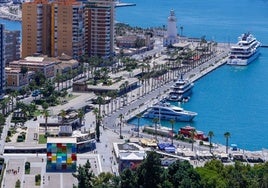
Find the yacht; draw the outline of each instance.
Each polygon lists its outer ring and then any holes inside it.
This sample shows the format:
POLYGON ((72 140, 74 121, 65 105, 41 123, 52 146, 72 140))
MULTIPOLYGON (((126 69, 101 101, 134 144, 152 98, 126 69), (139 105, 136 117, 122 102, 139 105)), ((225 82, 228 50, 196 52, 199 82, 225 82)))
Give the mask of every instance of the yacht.
POLYGON ((164 102, 160 102, 150 107, 149 107, 143 115, 144 118, 150 118, 152 119, 157 118, 165 120, 169 120, 173 119, 176 121, 181 121, 185 122, 192 121, 197 114, 197 113, 189 111, 184 110, 183 108, 172 105, 170 103, 164 102))
POLYGON ((230 55, 227 61, 227 64, 232 65, 239 65, 243 66, 247 65, 253 61, 258 57, 260 53, 260 49, 261 43, 258 41, 256 39, 252 34, 248 33, 245 33, 238 37, 238 41, 236 45, 231 46, 230 55))
POLYGON ((184 99, 189 98, 189 97, 192 93, 192 88, 194 87, 194 83, 190 82, 189 80, 183 79, 182 75, 175 83, 172 87, 171 85, 171 92, 169 94, 167 99, 171 101, 182 101, 184 99))

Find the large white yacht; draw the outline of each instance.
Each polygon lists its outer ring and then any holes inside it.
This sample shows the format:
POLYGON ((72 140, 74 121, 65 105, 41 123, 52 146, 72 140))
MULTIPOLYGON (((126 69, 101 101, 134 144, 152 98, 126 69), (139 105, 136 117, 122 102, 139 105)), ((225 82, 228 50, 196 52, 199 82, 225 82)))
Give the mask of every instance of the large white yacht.
POLYGON ((227 64, 232 65, 247 65, 253 61, 258 57, 260 53, 260 49, 261 43, 258 41, 256 39, 252 34, 248 33, 245 33, 238 37, 238 43, 232 46, 231 47, 229 59, 228 58, 227 64))
POLYGON ((189 80, 183 79, 182 75, 175 83, 172 87, 171 85, 171 91, 168 96, 167 99, 171 101, 182 101, 184 99, 188 98, 192 93, 192 88, 194 87, 194 83, 190 82, 189 80))
POLYGON ((173 119, 176 121, 182 121, 186 122, 194 120, 193 119, 197 114, 197 113, 189 111, 184 110, 183 108, 172 105, 170 103, 164 102, 160 102, 150 107, 149 107, 143 115, 143 117, 148 118, 154 119, 155 118, 166 120, 170 120, 173 119))

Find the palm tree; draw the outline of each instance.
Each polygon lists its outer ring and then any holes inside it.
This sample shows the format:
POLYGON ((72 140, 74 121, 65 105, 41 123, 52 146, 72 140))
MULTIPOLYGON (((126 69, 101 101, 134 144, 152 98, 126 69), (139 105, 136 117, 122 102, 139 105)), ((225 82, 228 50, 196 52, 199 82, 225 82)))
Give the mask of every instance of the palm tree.
POLYGON ((82 124, 82 120, 84 117, 84 112, 81 108, 80 110, 79 108, 77 116, 79 119, 80 127, 82 124))
POLYGON ((171 119, 170 122, 172 126, 171 140, 172 142, 171 142, 173 146, 173 139, 174 126, 175 120, 173 119, 171 119))
POLYGON ((138 138, 139 136, 139 131, 140 123, 140 119, 142 116, 140 113, 135 116, 138 118, 138 128, 137 130, 138 134, 138 138))
POLYGON ((93 112, 95 115, 96 129, 95 127, 96 133, 96 141, 99 142, 100 140, 100 122, 101 118, 99 114, 100 110, 98 108, 94 108, 93 112))
POLYGON ((13 112, 14 106, 14 98, 15 100, 18 95, 18 91, 13 91, 10 93, 11 99, 11 105, 12 105, 11 109, 13 112))
POLYGON ((55 81, 57 84, 58 90, 58 92, 60 88, 61 76, 59 73, 56 73, 55 81))
POLYGON ((121 114, 119 115, 120 121, 120 125, 119 123, 120 129, 120 136, 119 134, 120 139, 123 139, 122 132, 122 128, 123 118, 124 118, 123 114, 121 114))
POLYGON ((99 110, 98 115, 101 116, 101 105, 105 103, 105 102, 102 96, 99 95, 96 100, 97 105, 98 103, 98 108, 99 110))
POLYGON ((42 114, 44 115, 45 119, 45 134, 47 137, 47 126, 48 122, 49 112, 47 109, 43 109, 42 114))
POLYGON ((193 151, 194 143, 194 137, 196 133, 196 131, 197 130, 193 129, 190 131, 190 135, 192 146, 191 150, 193 151))
POLYGON ((7 107, 10 105, 8 105, 9 103, 9 99, 7 98, 3 98, 5 99, 1 100, 0 105, 1 110, 2 108, 2 113, 5 117, 7 111, 7 107))
POLYGON ((211 154, 212 142, 212 138, 214 135, 213 131, 209 131, 208 133, 210 144, 209 148, 210 146, 210 152, 211 154))
POLYGON ((225 131, 224 136, 226 139, 226 152, 228 155, 228 145, 229 137, 231 136, 230 132, 226 132, 225 131))
POLYGON ((128 91, 129 87, 128 89, 129 85, 129 83, 130 82, 126 81, 124 83, 124 96, 125 96, 123 104, 125 106, 128 100, 128 94, 127 96, 128 91))
POLYGON ((66 111, 65 110, 61 110, 60 113, 60 115, 62 119, 61 123, 62 123, 63 126, 64 124, 64 119, 66 115, 66 111))
POLYGON ((155 118, 152 120, 155 126, 155 140, 157 140, 157 123, 159 122, 159 118, 155 118))
POLYGON ((181 33, 181 38, 183 35, 183 26, 180 27, 181 33))
MULTIPOLYGON (((111 91, 109 94, 109 95, 111 98, 111 113, 112 113, 114 109, 113 105, 114 107, 113 103, 114 103, 116 98, 118 94, 118 92, 116 89, 115 91, 111 91)), ((116 107, 115 105, 115 109, 116 111, 116 107)))

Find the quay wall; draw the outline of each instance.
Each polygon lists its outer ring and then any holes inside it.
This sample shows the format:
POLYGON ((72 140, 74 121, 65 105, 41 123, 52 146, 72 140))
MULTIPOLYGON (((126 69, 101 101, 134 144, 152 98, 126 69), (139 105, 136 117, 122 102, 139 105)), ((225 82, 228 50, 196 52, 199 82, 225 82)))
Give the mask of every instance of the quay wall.
MULTIPOLYGON (((196 81, 216 69, 222 66, 227 62, 228 54, 228 49, 224 51, 218 52, 218 54, 212 58, 208 60, 201 65, 187 72, 184 76, 187 80, 188 79, 193 82, 196 81)), ((125 119, 126 121, 127 122, 134 118, 137 114, 142 113, 149 107, 158 102, 161 97, 161 99, 167 96, 168 91, 170 87, 173 83, 173 80, 161 87, 164 87, 156 90, 148 94, 152 96, 151 100, 138 105, 137 107, 130 110, 128 114, 125 115, 125 119), (164 91, 160 93, 160 89, 164 91)))

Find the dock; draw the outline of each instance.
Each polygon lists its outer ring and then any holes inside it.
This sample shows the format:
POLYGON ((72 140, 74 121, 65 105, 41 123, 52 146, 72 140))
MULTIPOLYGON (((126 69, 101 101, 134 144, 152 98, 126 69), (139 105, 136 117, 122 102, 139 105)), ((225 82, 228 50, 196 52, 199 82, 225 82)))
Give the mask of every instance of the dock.
POLYGON ((261 45, 261 48, 268 48, 268 45, 261 45))

